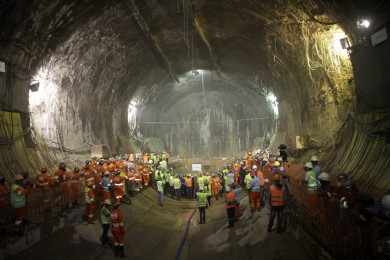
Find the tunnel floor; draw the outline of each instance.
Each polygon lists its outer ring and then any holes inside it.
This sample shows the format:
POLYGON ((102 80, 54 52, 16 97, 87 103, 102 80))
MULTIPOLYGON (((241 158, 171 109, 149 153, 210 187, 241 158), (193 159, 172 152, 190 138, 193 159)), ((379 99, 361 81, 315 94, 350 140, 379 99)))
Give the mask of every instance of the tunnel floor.
MULTIPOLYGON (((202 259, 254 259, 258 257, 263 257, 269 259, 310 259, 300 244, 293 239, 292 235, 288 232, 280 234, 266 232, 269 212, 267 208, 263 208, 261 212, 257 212, 251 218, 246 196, 241 200, 242 217, 232 230, 227 227, 224 204, 221 199, 213 204, 206 212, 206 225, 199 225, 198 211, 195 214, 190 223, 189 232, 179 259, 189 260, 202 259)), ((180 244, 183 238, 187 221, 195 209, 195 202, 188 200, 176 201, 166 197, 164 207, 160 207, 157 203, 157 193, 150 188, 134 197, 130 206, 125 205, 121 206, 125 214, 126 236, 126 255, 128 259, 175 259, 180 244)), ((98 222, 93 225, 86 225, 81 220, 82 210, 78 209, 73 214, 74 222, 17 256, 10 259, 20 260, 28 258, 46 260, 93 259, 97 260, 104 259, 115 259, 110 247, 102 247, 99 240, 100 232, 100 226, 98 222)))

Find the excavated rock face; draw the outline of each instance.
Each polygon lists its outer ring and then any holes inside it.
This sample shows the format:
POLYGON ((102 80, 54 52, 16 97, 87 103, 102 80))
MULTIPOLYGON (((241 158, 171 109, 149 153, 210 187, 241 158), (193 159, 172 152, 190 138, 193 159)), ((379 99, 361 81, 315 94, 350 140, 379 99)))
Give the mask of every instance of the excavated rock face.
POLYGON ((268 139, 276 143, 284 142, 295 149, 297 136, 301 137, 307 149, 323 149, 337 145, 335 137, 350 112, 355 110, 352 67, 347 54, 335 46, 344 35, 342 28, 349 34, 351 43, 356 40, 355 15, 351 8, 352 4, 359 7, 358 2, 346 0, 330 5, 318 0, 296 1, 218 1, 126 0, 116 1, 5 1, 1 10, 1 57, 13 64, 14 76, 14 98, 12 102, 1 102, 10 108, 28 111, 26 86, 32 77, 41 82, 41 89, 30 101, 36 127, 47 139, 68 148, 86 150, 92 142, 109 144, 115 152, 130 149, 130 133, 137 137, 149 138, 175 153, 185 153, 190 156, 207 155, 236 155, 257 145, 266 145, 268 139), (279 116, 277 121, 272 106, 266 97, 273 92, 279 101, 279 116), (244 122, 237 126, 237 119, 264 117, 270 120, 244 122), (191 75, 194 70, 207 71, 205 82, 198 78, 202 75, 191 75), (161 121, 171 123, 161 128, 146 123, 161 121), (42 93, 50 93, 51 101, 42 98, 42 93), (225 126, 217 125, 221 120, 225 126))

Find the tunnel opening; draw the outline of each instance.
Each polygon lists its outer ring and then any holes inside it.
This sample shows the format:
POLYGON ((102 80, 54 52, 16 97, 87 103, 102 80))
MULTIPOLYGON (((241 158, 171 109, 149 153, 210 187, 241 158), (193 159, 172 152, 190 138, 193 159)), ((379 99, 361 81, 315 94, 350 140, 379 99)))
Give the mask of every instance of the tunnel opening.
POLYGON ((159 90, 151 99, 139 98, 144 101, 138 112, 136 124, 137 131, 135 135, 143 137, 145 144, 151 152, 158 152, 165 151, 175 156, 179 155, 186 158, 231 157, 239 157, 249 150, 263 149, 269 146, 272 138, 276 132, 276 122, 278 115, 278 106, 276 97, 272 92, 264 94, 266 90, 258 87, 248 79, 236 79, 228 75, 218 75, 216 71, 204 70, 191 70, 179 76, 179 82, 166 81, 158 86, 159 90))

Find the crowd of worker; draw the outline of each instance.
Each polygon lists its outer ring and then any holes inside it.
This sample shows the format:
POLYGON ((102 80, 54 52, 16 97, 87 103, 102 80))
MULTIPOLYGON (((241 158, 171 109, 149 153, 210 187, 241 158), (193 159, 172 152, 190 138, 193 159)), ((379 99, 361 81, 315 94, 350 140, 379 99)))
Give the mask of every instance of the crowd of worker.
MULTIPOLYGON (((130 204, 132 195, 152 185, 157 191, 159 205, 164 207, 164 196, 169 196, 174 199, 196 199, 199 212, 199 224, 206 224, 206 211, 214 201, 224 199, 229 228, 234 226, 241 216, 240 202, 244 192, 248 194, 250 210, 253 214, 265 206, 269 206, 270 212, 268 231, 272 232, 276 219, 276 231, 279 233, 286 229, 285 209, 292 197, 291 178, 286 148, 281 146, 279 155, 272 155, 266 150, 254 153, 248 152, 244 158, 237 160, 214 172, 178 173, 169 165, 169 156, 164 153, 129 154, 109 159, 93 159, 86 161, 82 167, 68 170, 65 163, 60 163, 58 168, 52 173, 46 168, 42 168, 36 178, 30 178, 28 174, 16 174, 14 182, 9 189, 4 177, 0 176, 0 221, 5 222, 2 217, 10 215, 7 209, 13 208, 15 225, 22 228, 25 223, 29 221, 27 212, 29 199, 34 194, 40 194, 40 207, 44 210, 59 208, 63 210, 84 205, 86 223, 92 224, 98 216, 102 227, 101 244, 106 245, 109 241, 108 234, 111 229, 116 257, 124 257, 125 218, 120 204, 130 204)), ((308 207, 326 206, 328 200, 337 200, 340 210, 357 210, 365 221, 373 215, 390 220, 390 193, 385 195, 380 203, 358 204, 358 192, 349 175, 342 173, 331 179, 329 174, 323 171, 317 156, 312 156, 310 161, 304 165, 305 175, 299 182, 299 188, 305 191, 305 202, 308 207)))

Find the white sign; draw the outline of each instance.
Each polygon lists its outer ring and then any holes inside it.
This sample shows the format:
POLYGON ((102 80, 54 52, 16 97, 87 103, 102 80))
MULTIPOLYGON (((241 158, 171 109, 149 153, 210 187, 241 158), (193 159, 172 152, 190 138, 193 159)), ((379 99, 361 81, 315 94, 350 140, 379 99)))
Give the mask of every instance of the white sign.
POLYGON ((303 149, 304 147, 303 138, 299 137, 301 136, 296 136, 296 149, 303 149))
POLYGON ((5 62, 0 61, 0 72, 6 72, 6 69, 5 62))
POLYGON ((195 172, 201 172, 202 170, 202 164, 192 164, 192 171, 195 172))
POLYGON ((375 46, 385 41, 388 37, 386 27, 382 29, 371 35, 371 42, 373 46, 375 46))

